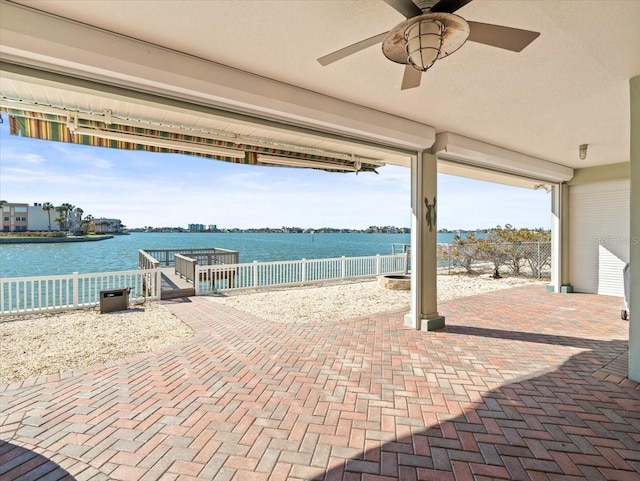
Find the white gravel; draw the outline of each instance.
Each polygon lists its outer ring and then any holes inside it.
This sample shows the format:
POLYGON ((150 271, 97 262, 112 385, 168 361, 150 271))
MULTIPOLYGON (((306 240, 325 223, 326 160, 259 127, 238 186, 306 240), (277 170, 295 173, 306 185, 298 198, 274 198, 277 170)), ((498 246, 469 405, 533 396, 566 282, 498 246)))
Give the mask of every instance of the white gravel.
MULTIPOLYGON (((245 291, 209 297, 211 301, 225 304, 269 321, 287 323, 302 323, 311 322, 318 323, 331 322, 363 316, 379 312, 410 308, 410 291, 390 290, 379 286, 377 279, 325 285, 315 285, 255 291, 245 291)), ((489 277, 458 275, 439 275, 438 280, 438 300, 445 300, 523 285, 539 284, 544 286, 547 282, 523 278, 511 278, 493 279, 489 277)))
MULTIPOLYGON (((149 303, 124 311, 102 314, 95 309, 62 313, 0 319, 0 384, 18 381, 42 375, 78 369, 121 359, 134 354, 153 351, 185 340, 193 336, 193 331, 160 303, 149 303)), ((207 298, 212 302, 222 303, 254 315, 265 320, 283 323, 324 323, 359 317, 379 312, 406 309, 410 307, 410 292, 386 289, 379 286, 377 279, 327 284, 233 293, 207 298)), ((440 275, 438 279, 438 298, 444 300, 522 285, 545 284, 545 282, 519 278, 494 279, 461 275, 440 275)))
POLYGON ((149 303, 123 311, 101 314, 96 309, 37 315, 0 320, 0 384, 12 382, 42 375, 77 369, 124 358, 133 354, 154 351, 192 337, 193 331, 165 307, 157 303, 149 303))

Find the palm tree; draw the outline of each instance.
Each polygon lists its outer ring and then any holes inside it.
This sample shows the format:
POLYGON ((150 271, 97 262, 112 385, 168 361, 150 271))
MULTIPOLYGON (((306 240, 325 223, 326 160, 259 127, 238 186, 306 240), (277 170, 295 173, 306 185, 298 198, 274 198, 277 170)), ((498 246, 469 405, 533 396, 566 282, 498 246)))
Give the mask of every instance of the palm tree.
POLYGON ((81 229, 82 223, 82 216, 84 212, 82 208, 78 207, 77 207, 72 211, 78 214, 78 229, 81 229))
POLYGON ((81 224, 83 233, 89 233, 91 229, 91 224, 94 218, 91 214, 88 214, 81 222, 81 224))
MULTIPOLYGON (((63 229, 64 223, 66 222, 66 218, 60 215, 54 219, 55 220, 53 221, 58 223, 60 227, 60 231, 64 230, 63 229)), ((56 210, 58 209, 57 207, 56 210)))
POLYGON ((53 220, 59 224, 59 230, 62 231, 66 230, 67 217, 64 215, 65 211, 65 209, 64 205, 59 206, 55 207, 56 212, 60 215, 53 220))
POLYGON ((53 204, 49 202, 45 202, 42 206, 42 210, 46 211, 48 214, 48 219, 49 223, 48 226, 48 230, 51 231, 51 215, 50 211, 56 208, 54 206, 53 204))
POLYGON ((71 226, 70 225, 70 214, 75 208, 75 206, 69 203, 64 203, 57 207, 56 206, 56 211, 58 211, 64 219, 64 230, 69 230, 71 226))

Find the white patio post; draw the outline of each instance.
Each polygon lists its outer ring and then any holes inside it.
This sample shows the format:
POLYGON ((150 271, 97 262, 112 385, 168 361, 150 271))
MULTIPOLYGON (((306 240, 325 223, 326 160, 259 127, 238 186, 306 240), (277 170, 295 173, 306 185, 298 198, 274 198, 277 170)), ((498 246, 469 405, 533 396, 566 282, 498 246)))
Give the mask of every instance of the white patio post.
POLYGON ((568 215, 569 210, 568 187, 563 182, 552 186, 551 206, 552 210, 551 239, 551 280, 550 285, 556 293, 561 292, 562 285, 568 283, 568 226, 569 222, 568 215))
POLYGON ((562 215, 561 211, 562 205, 561 201, 562 195, 562 184, 557 184, 552 187, 551 205, 552 209, 551 238, 551 281, 550 285, 556 293, 560 292, 561 281, 562 231, 562 215))
POLYGON ((640 75, 630 79, 630 103, 631 116, 630 125, 631 129, 630 162, 630 294, 629 357, 629 378, 640 383, 640 206, 640 75))
POLYGON ((420 330, 432 330, 444 327, 446 319, 438 314, 437 306, 437 160, 435 155, 425 152, 420 152, 412 159, 411 174, 411 200, 412 214, 411 237, 411 312, 405 316, 404 324, 420 330))

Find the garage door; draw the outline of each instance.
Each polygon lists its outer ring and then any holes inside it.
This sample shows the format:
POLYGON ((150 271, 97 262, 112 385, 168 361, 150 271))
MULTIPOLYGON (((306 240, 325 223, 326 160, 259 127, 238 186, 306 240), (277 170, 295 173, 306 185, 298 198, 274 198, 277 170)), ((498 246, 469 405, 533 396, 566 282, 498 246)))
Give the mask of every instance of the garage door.
POLYGON ((630 217, 630 184, 628 180, 622 180, 574 186, 570 187, 569 202, 570 200, 569 239, 570 278, 575 291, 579 292, 618 296, 622 297, 624 293, 622 269, 629 260, 630 230, 629 221, 630 217))

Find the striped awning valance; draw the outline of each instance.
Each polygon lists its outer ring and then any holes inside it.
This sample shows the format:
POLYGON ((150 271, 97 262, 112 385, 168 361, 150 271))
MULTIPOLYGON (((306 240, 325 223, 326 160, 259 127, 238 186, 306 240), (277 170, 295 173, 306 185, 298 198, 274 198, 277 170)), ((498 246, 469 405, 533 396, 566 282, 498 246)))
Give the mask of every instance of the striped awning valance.
POLYGON ((87 119, 70 114, 66 116, 25 110, 5 109, 9 116, 10 134, 32 138, 119 149, 195 155, 228 162, 256 165, 310 168, 333 172, 373 172, 381 165, 357 158, 346 159, 344 154, 334 156, 318 154, 250 143, 246 143, 241 139, 221 139, 188 134, 156 126, 151 128, 118 122, 118 119, 111 119, 107 122, 87 119))

